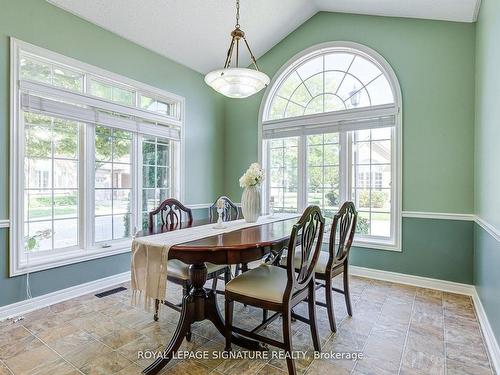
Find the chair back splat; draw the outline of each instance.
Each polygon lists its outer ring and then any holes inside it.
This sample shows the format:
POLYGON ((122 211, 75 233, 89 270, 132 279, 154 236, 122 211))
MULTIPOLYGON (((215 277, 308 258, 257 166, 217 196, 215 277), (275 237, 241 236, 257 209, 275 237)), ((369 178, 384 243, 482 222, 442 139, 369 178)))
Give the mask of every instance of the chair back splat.
POLYGON ((224 205, 222 215, 222 221, 225 222, 234 220, 238 220, 240 217, 240 213, 238 207, 226 196, 221 196, 216 199, 214 203, 209 209, 209 218, 210 222, 214 222, 218 220, 217 211, 217 203, 219 199, 223 201, 224 205))
POLYGON ((318 206, 309 206, 304 212, 301 218, 293 227, 288 246, 288 254, 293 256, 287 256, 287 264, 286 264, 288 279, 287 286, 285 292, 285 301, 293 294, 307 287, 314 275, 314 270, 320 254, 325 224, 325 220, 318 206), (300 264, 295 264, 295 260, 293 254, 297 252, 300 248, 300 264))
POLYGON ((330 257, 327 267, 329 269, 336 264, 344 262, 348 257, 349 253, 354 237, 356 229, 358 213, 353 202, 345 202, 333 218, 331 229, 329 245, 330 257))
POLYGON ((170 225, 173 229, 185 221, 189 224, 192 224, 193 220, 192 210, 183 205, 182 203, 172 197, 163 201, 159 206, 159 207, 149 213, 149 229, 152 230, 154 226, 154 215, 160 215, 162 226, 170 225))

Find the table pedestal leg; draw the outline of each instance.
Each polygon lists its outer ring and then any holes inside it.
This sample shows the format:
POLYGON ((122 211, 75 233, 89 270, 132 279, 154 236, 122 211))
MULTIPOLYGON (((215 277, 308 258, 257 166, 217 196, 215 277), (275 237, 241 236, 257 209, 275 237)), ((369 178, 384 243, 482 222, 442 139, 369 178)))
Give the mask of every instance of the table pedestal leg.
MULTIPOLYGON (((175 353, 179 348, 187 333, 192 323, 206 319, 211 321, 223 336, 225 335, 225 325, 217 304, 215 292, 211 290, 207 291, 204 287, 207 277, 207 266, 204 263, 200 264, 191 265, 189 270, 192 287, 189 295, 184 296, 182 303, 182 308, 180 318, 175 332, 172 338, 162 354, 161 358, 158 358, 142 372, 149 375, 156 374, 165 366, 169 363, 175 353)), ((233 342, 237 345, 250 350, 268 350, 256 341, 247 339, 233 333, 233 342)))

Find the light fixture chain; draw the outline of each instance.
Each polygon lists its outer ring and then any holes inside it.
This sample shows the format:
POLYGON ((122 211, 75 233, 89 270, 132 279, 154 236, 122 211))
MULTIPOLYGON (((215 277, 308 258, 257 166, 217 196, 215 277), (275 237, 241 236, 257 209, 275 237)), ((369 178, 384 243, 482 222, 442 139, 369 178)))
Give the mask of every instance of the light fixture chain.
POLYGON ((236 23, 235 27, 238 28, 240 27, 239 21, 240 15, 240 1, 238 0, 236 0, 236 23))

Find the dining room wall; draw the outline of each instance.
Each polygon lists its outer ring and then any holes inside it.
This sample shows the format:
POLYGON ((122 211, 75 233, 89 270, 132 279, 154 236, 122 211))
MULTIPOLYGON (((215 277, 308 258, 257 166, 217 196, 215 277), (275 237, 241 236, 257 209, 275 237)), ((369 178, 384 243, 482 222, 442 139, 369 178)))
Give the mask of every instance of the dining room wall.
MULTIPOLYGON (((14 37, 36 45, 185 97, 186 101, 185 144, 185 202, 189 204, 207 203, 223 192, 223 164, 224 100, 205 85, 201 74, 139 46, 82 19, 40 0, 0 0, 0 222, 5 223, 9 218, 9 106, 10 91, 9 37, 14 37)), ((131 267, 129 253, 33 273, 31 277, 32 295, 36 296, 126 271, 131 267)), ((9 278, 9 261, 8 228, 4 227, 0 229, 0 306, 16 302, 25 298, 25 276, 9 278)), ((197 210, 196 215, 206 215, 206 209, 197 210)))
MULTIPOLYGON (((474 204, 473 167, 474 159, 474 74, 475 24, 320 12, 308 20, 259 59, 259 67, 271 77, 295 54, 314 45, 329 41, 351 41, 363 44, 379 52, 393 68, 399 80, 403 96, 403 211, 420 213, 421 218, 403 217, 402 252, 355 248, 352 253, 354 265, 472 284, 473 279, 472 260, 473 226, 471 221, 438 219, 436 213, 472 214, 474 204)), ((263 92, 245 100, 227 99, 225 113, 225 191, 233 197, 242 195, 237 180, 250 163, 258 160, 258 118, 263 92)))
POLYGON ((474 231, 474 283, 498 342, 500 342, 500 275, 498 271, 500 264, 500 152, 499 144, 500 136, 500 50, 498 42, 500 38, 500 3, 495 0, 483 0, 477 25, 476 44, 476 99, 475 146, 475 211, 478 221, 483 225, 476 224, 474 231))

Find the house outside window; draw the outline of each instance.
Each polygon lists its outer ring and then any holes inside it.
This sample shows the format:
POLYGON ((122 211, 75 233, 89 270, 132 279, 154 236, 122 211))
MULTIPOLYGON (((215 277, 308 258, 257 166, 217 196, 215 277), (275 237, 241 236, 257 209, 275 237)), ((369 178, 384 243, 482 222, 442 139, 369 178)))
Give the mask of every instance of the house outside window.
POLYGON ((263 202, 265 209, 273 196, 274 209, 279 212, 300 212, 310 204, 319 205, 327 219, 331 219, 344 201, 353 200, 359 212, 356 242, 358 246, 395 250, 400 250, 401 218, 401 91, 395 74, 385 59, 376 52, 365 46, 346 42, 332 42, 313 47, 294 57, 277 74, 266 91, 261 108, 260 134, 262 138, 261 158, 268 175, 263 195, 263 202))
POLYGON ((11 215, 10 274, 15 275, 120 253, 130 251, 131 240, 136 231, 147 228, 147 212, 167 196, 182 199, 181 163, 184 116, 184 99, 178 96, 12 38, 11 49, 13 65, 11 71, 13 108, 11 126, 12 145, 11 154, 11 215))

